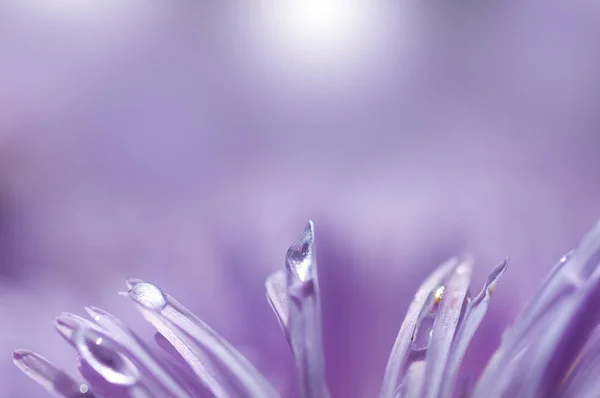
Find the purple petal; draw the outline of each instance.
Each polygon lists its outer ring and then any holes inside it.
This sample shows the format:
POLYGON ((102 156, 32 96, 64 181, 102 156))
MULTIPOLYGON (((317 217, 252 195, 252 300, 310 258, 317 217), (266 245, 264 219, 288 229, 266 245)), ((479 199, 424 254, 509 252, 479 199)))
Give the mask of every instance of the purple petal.
POLYGON ((411 363, 405 373, 401 384, 397 390, 397 395, 398 395, 404 398, 421 398, 424 385, 425 385, 425 375, 426 363, 422 359, 411 363))
POLYGON ((471 259, 461 260, 459 265, 455 268, 444 284, 445 288, 441 299, 440 306, 433 327, 431 341, 427 353, 425 374, 427 375, 427 383, 424 384, 424 397, 436 398, 443 380, 444 372, 450 353, 455 334, 459 324, 463 307, 467 297, 472 273, 473 263, 471 259))
POLYGON ((576 250, 564 257, 552 270, 546 280, 513 328, 506 333, 499 349, 486 369, 476 387, 475 395, 484 397, 490 394, 505 394, 529 397, 554 391, 572 364, 598 320, 594 309, 597 299, 600 294, 598 285, 598 265, 600 253, 600 223, 586 236, 576 250))
POLYGON ((394 397, 402 377, 401 373, 405 367, 414 333, 416 327, 419 320, 419 316, 428 299, 434 290, 442 286, 444 281, 451 271, 458 265, 458 258, 452 258, 436 268, 420 287, 415 295, 401 326, 390 355, 385 372, 381 395, 382 398, 394 397))
POLYGON ((122 322, 111 314, 99 308, 93 307, 86 307, 85 309, 94 320, 102 329, 107 330, 111 338, 113 339, 125 348, 129 354, 128 357, 144 370, 144 375, 151 378, 153 382, 158 384, 159 388, 170 394, 175 394, 178 396, 189 396, 179 380, 171 374, 165 369, 157 358, 152 354, 152 350, 132 331, 122 322))
POLYGON ((329 396, 325 374, 325 367, 321 331, 321 314, 314 231, 314 224, 310 220, 303 234, 288 250, 286 257, 286 275, 289 341, 294 355, 299 376, 301 393, 303 397, 315 397, 324 398, 329 396))
POLYGON ((494 268, 486 279, 484 286, 480 293, 468 304, 465 314, 455 337, 442 384, 442 386, 439 391, 441 396, 451 396, 461 363, 472 339, 487 311, 492 294, 499 280, 506 270, 508 263, 508 258, 494 268))
POLYGON ((591 334, 598 324, 599 318, 597 314, 597 304, 600 300, 600 269, 597 269, 590 279, 577 295, 572 300, 568 308, 563 312, 559 314, 554 326, 541 336, 540 342, 536 346, 534 354, 535 368, 527 385, 528 396, 547 396, 558 390, 559 385, 565 377, 591 334))
POLYGON ((171 322, 158 316, 153 312, 142 307, 138 309, 142 315, 151 325, 155 327, 160 334, 178 353, 189 366, 194 373, 202 382, 209 391, 215 396, 222 397, 233 394, 231 387, 217 368, 217 366, 207 354, 184 332, 180 330, 171 322))
MULTIPOLYGON (((78 357, 77 361, 79 373, 84 377, 90 388, 94 391, 96 395, 109 398, 130 398, 131 394, 131 388, 128 386, 122 386, 109 383, 93 368, 85 361, 80 357, 78 357)), ((142 390, 140 393, 146 395, 142 390)))
POLYGON ((171 368, 173 374, 177 374, 186 385, 187 389, 192 393, 192 396, 211 396, 210 389, 203 385, 194 371, 189 365, 189 364, 177 349, 159 332, 154 334, 154 339, 158 346, 163 350, 160 354, 162 359, 166 362, 165 365, 171 368))
POLYGON ((109 383, 114 383, 115 378, 121 377, 122 381, 132 380, 131 375, 141 370, 141 374, 136 383, 152 385, 157 391, 162 391, 166 394, 184 397, 189 396, 186 390, 176 378, 168 372, 152 354, 150 349, 134 334, 125 327, 121 322, 111 315, 100 309, 89 307, 88 311, 101 326, 72 314, 65 313, 56 318, 55 323, 57 329, 70 344, 74 346, 80 354, 83 362, 109 383), (115 369, 105 365, 107 357, 112 357, 114 363, 123 365, 121 369, 115 369), (93 346, 98 341, 102 342, 102 347, 93 346), (100 359, 99 355, 105 357, 100 359))
POLYGON ((93 398, 94 394, 89 390, 87 385, 77 382, 65 373, 59 370, 43 357, 31 351, 25 350, 17 350, 13 352, 13 361, 18 368, 49 391, 60 397, 71 398, 81 397, 82 398, 93 398))
POLYGON ((152 324, 162 329, 162 333, 180 353, 194 370, 204 369, 198 366, 198 362, 205 358, 193 355, 200 352, 200 347, 208 352, 221 363, 228 372, 228 376, 233 377, 244 391, 244 394, 251 396, 274 397, 278 396, 275 390, 251 364, 234 348, 230 344, 178 302, 154 285, 144 282, 139 282, 125 295, 136 302, 141 313, 152 324))
POLYGON ((600 331, 597 327, 576 362, 568 374, 561 387, 560 397, 589 397, 591 398, 597 396, 597 392, 600 391, 600 379, 598 376, 600 373, 600 331))
POLYGON ((268 301, 276 315, 279 323, 288 341, 289 341, 289 333, 288 329, 289 319, 289 306, 287 294, 287 284, 285 271, 280 270, 270 275, 267 279, 265 284, 266 288, 268 301))
POLYGON ((592 274, 597 265, 600 254, 600 222, 598 222, 591 231, 587 233, 577 248, 565 255, 551 271, 549 275, 540 287, 521 317, 519 323, 519 330, 521 333, 516 333, 515 338, 523 337, 520 334, 526 330, 535 320, 537 316, 549 307, 557 306, 557 299, 567 297, 583 284, 586 279, 592 274))
POLYGON ((65 312, 58 316, 54 319, 54 323, 55 327, 58 332, 71 346, 75 347, 75 343, 73 339, 74 334, 76 330, 82 327, 86 327, 92 329, 101 329, 98 325, 86 319, 74 314, 65 312))

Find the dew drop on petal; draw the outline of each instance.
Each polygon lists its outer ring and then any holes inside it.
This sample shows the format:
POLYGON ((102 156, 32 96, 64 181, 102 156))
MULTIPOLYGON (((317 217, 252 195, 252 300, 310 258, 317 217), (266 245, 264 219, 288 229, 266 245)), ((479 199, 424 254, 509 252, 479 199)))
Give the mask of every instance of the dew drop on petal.
POLYGON ((433 326, 439 306, 444 294, 445 286, 441 285, 430 292, 426 302, 420 313, 411 339, 412 343, 411 347, 413 351, 422 351, 428 348, 432 335, 433 326))
POLYGON ((166 297, 160 288, 150 283, 144 282, 133 285, 128 294, 128 295, 141 305, 149 309, 159 310, 165 307, 167 303, 166 297))
POLYGON ((117 351, 111 343, 107 341, 92 329, 86 328, 81 328, 75 334, 74 338, 76 347, 81 357, 88 365, 108 382, 116 385, 127 386, 131 386, 136 384, 140 377, 137 367, 126 357, 117 351))
POLYGON ((421 351, 427 349, 429 345, 431 339, 433 326, 435 318, 435 315, 427 315, 419 321, 414 331, 412 339, 412 349, 415 351, 421 351))
POLYGON ((288 250, 286 257, 286 264, 288 272, 295 278, 296 278, 301 282, 307 282, 313 278, 314 258, 314 228, 313 224, 310 220, 303 234, 288 250))

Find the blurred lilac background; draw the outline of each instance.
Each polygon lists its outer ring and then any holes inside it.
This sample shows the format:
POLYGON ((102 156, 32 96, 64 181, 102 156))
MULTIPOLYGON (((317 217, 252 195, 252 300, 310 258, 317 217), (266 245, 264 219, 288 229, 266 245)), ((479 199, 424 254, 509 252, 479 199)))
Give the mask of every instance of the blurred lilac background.
POLYGON ((575 244, 600 214, 600 90, 599 5, 585 2, 449 1, 416 8, 406 2, 325 0, 319 2, 221 2, 113 0, 7 0, 0 5, 0 361, 0 397, 39 397, 41 390, 11 365, 10 353, 14 348, 30 347, 73 372, 76 356, 52 329, 52 317, 63 311, 82 313, 87 303, 102 307, 138 326, 141 318, 116 295, 126 277, 135 276, 159 284, 239 347, 287 396, 293 396, 293 372, 290 352, 264 297, 263 282, 268 273, 282 267, 286 248, 299 236, 308 218, 316 222, 328 373, 334 397, 372 397, 379 388, 388 353, 412 295, 426 274, 446 257, 468 251, 477 258, 476 290, 491 267, 508 255, 513 259, 466 366, 476 372, 486 361, 502 332, 551 265, 575 244))

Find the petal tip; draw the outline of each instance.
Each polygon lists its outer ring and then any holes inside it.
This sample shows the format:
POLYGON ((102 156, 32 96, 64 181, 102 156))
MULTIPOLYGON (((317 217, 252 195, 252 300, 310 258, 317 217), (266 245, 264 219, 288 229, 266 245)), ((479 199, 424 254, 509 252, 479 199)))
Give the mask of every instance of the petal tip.
POLYGON ((309 221, 306 228, 303 233, 289 248, 286 255, 286 266, 288 273, 301 282, 306 282, 313 279, 313 270, 315 261, 314 242, 314 226, 311 220, 309 221))

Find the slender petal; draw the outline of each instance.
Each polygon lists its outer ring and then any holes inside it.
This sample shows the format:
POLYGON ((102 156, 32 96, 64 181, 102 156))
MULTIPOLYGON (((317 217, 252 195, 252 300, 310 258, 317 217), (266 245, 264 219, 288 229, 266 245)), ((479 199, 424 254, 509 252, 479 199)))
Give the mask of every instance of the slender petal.
POLYGON ((508 258, 494 268, 487 278, 481 291, 468 305, 463 319, 455 337, 442 384, 439 391, 441 397, 448 397, 452 396, 454 386, 462 360, 472 339, 487 311, 492 294, 499 280, 506 270, 508 263, 508 258))
POLYGON ((144 282, 137 282, 126 295, 136 302, 141 313, 151 324, 162 330, 162 334, 178 350, 194 370, 200 369, 186 350, 193 348, 197 354, 199 349, 204 349, 217 359, 229 372, 229 376, 233 377, 248 396, 267 397, 277 397, 278 393, 274 389, 254 367, 236 350, 226 341, 208 326, 170 296, 154 285, 144 282))
POLYGON ((53 394, 58 397, 71 398, 91 398, 95 397, 86 384, 77 382, 65 373, 59 370, 43 357, 31 351, 25 350, 15 350, 13 353, 13 361, 18 368, 53 394))
POLYGON ((562 258, 552 271, 539 291, 510 331, 505 334, 501 346, 490 362, 477 385, 475 391, 476 396, 487 396, 491 394, 517 394, 524 397, 531 397, 557 389, 557 384, 568 371, 591 332, 598 323, 598 317, 594 308, 599 297, 598 264, 600 260, 600 222, 586 235, 577 249, 562 258))
POLYGON ((128 349, 130 358, 140 367, 144 370, 144 374, 150 377, 153 382, 157 383, 159 388, 170 394, 177 394, 177 396, 188 397, 189 394, 182 385, 181 381, 171 374, 162 366, 160 362, 152 353, 151 349, 132 331, 122 322, 111 314, 99 308, 90 306, 85 308, 88 313, 92 318, 100 327, 108 332, 112 338, 128 349))
POLYGON ((411 348, 416 328, 419 321, 419 316, 434 291, 442 286, 446 278, 459 263, 458 258, 453 258, 438 266, 419 288, 412 302, 409 307, 407 314, 403 321, 391 352, 385 372, 381 394, 381 398, 389 398, 394 397, 397 390, 402 379, 402 372, 406 368, 406 364, 411 348))
POLYGON ((265 284, 266 288, 268 301, 274 311, 287 340, 289 341, 289 332, 288 328, 289 322, 289 306, 287 292, 287 283, 285 271, 281 270, 270 275, 267 279, 265 284))
POLYGON ((427 383, 424 384, 424 397, 436 398, 442 382, 447 362, 449 358, 454 337, 458 327, 464 303, 466 302, 472 273, 473 263, 471 259, 465 259, 460 262, 444 284, 445 288, 435 320, 433 327, 431 340, 427 353, 425 374, 427 375, 427 383))
POLYGON ((424 360, 417 360, 410 364, 404 376, 401 384, 397 392, 399 396, 406 398, 421 398, 424 385, 426 379, 425 374, 426 364, 424 360))
POLYGON ((600 329, 596 328, 586 346, 562 384, 559 396, 562 398, 576 397, 583 398, 594 398, 600 390, 600 379, 598 376, 600 373, 600 329))
POLYGON ((102 329, 96 324, 86 319, 74 314, 65 312, 58 316, 54 319, 54 323, 55 327, 58 332, 71 346, 75 347, 74 335, 77 330, 82 327, 86 327, 92 329, 104 330, 102 329))
POLYGON ((128 366, 121 368, 122 371, 131 372, 130 367, 143 369, 144 380, 138 380, 142 384, 148 383, 164 393, 184 397, 190 396, 186 390, 176 378, 168 372, 152 354, 150 349, 134 334, 130 331, 119 321, 111 315, 99 309, 91 307, 87 309, 101 326, 73 314, 63 313, 55 319, 55 325, 60 334, 81 354, 80 350, 84 350, 83 360, 88 363, 90 369, 98 371, 99 375, 106 380, 106 374, 110 378, 114 377, 113 370, 103 368, 102 364, 106 360, 99 360, 93 353, 105 356, 111 356, 115 358, 115 363, 122 363, 126 361, 128 366), (99 339, 108 347, 97 348, 90 345, 99 339), (85 334, 77 339, 77 334, 78 330, 85 330, 85 334), (94 338, 90 337, 93 333, 94 338))
MULTIPOLYGON (((470 258, 453 258, 440 265, 419 288, 402 323, 388 362, 381 393, 381 398, 493 398, 500 397, 539 398, 595 398, 600 384, 597 375, 600 370, 600 313, 596 310, 600 297, 600 222, 582 241, 580 245, 557 263, 513 327, 504 333, 501 344, 476 384, 458 371, 473 337, 487 311, 493 291, 507 268, 508 259, 496 266, 488 276, 480 293, 472 301, 468 293, 473 264, 470 258)), ((88 384, 78 383, 32 351, 18 350, 13 353, 14 363, 57 397, 161 398, 166 396, 179 398, 212 396, 220 398, 239 397, 275 398, 279 395, 256 369, 224 339, 169 295, 156 286, 138 279, 127 279, 129 293, 121 293, 134 301, 143 317, 157 329, 156 342, 166 351, 160 359, 155 357, 151 349, 121 321, 99 308, 85 307, 95 322, 65 312, 55 319, 56 329, 78 353, 79 370, 88 384)), ((265 282, 267 298, 287 338, 295 359, 299 377, 300 393, 303 398, 328 398, 321 330, 321 310, 313 223, 309 222, 303 234, 289 249, 286 256, 286 269, 272 274, 265 282)))
POLYGON ((317 270, 316 251, 314 241, 314 225, 310 220, 303 234, 288 250, 286 257, 286 271, 288 306, 288 322, 289 340, 295 359, 297 369, 299 373, 301 393, 303 397, 318 398, 325 398, 329 396, 325 375, 325 367, 321 331, 321 314, 319 288, 317 270))
POLYGON ((586 284, 573 299, 570 306, 557 317, 555 326, 542 335, 535 347, 534 355, 535 367, 526 386, 527 397, 548 396, 556 391, 595 328, 598 324, 597 304, 600 300, 600 270, 598 268, 586 284))
POLYGON ((222 375, 217 366, 198 344, 193 341, 185 332, 181 331, 171 322, 158 316, 153 312, 142 307, 138 309, 147 321, 156 328, 160 335, 170 343, 189 366, 197 377, 201 380, 208 390, 216 397, 226 397, 234 393, 232 388, 222 375))

